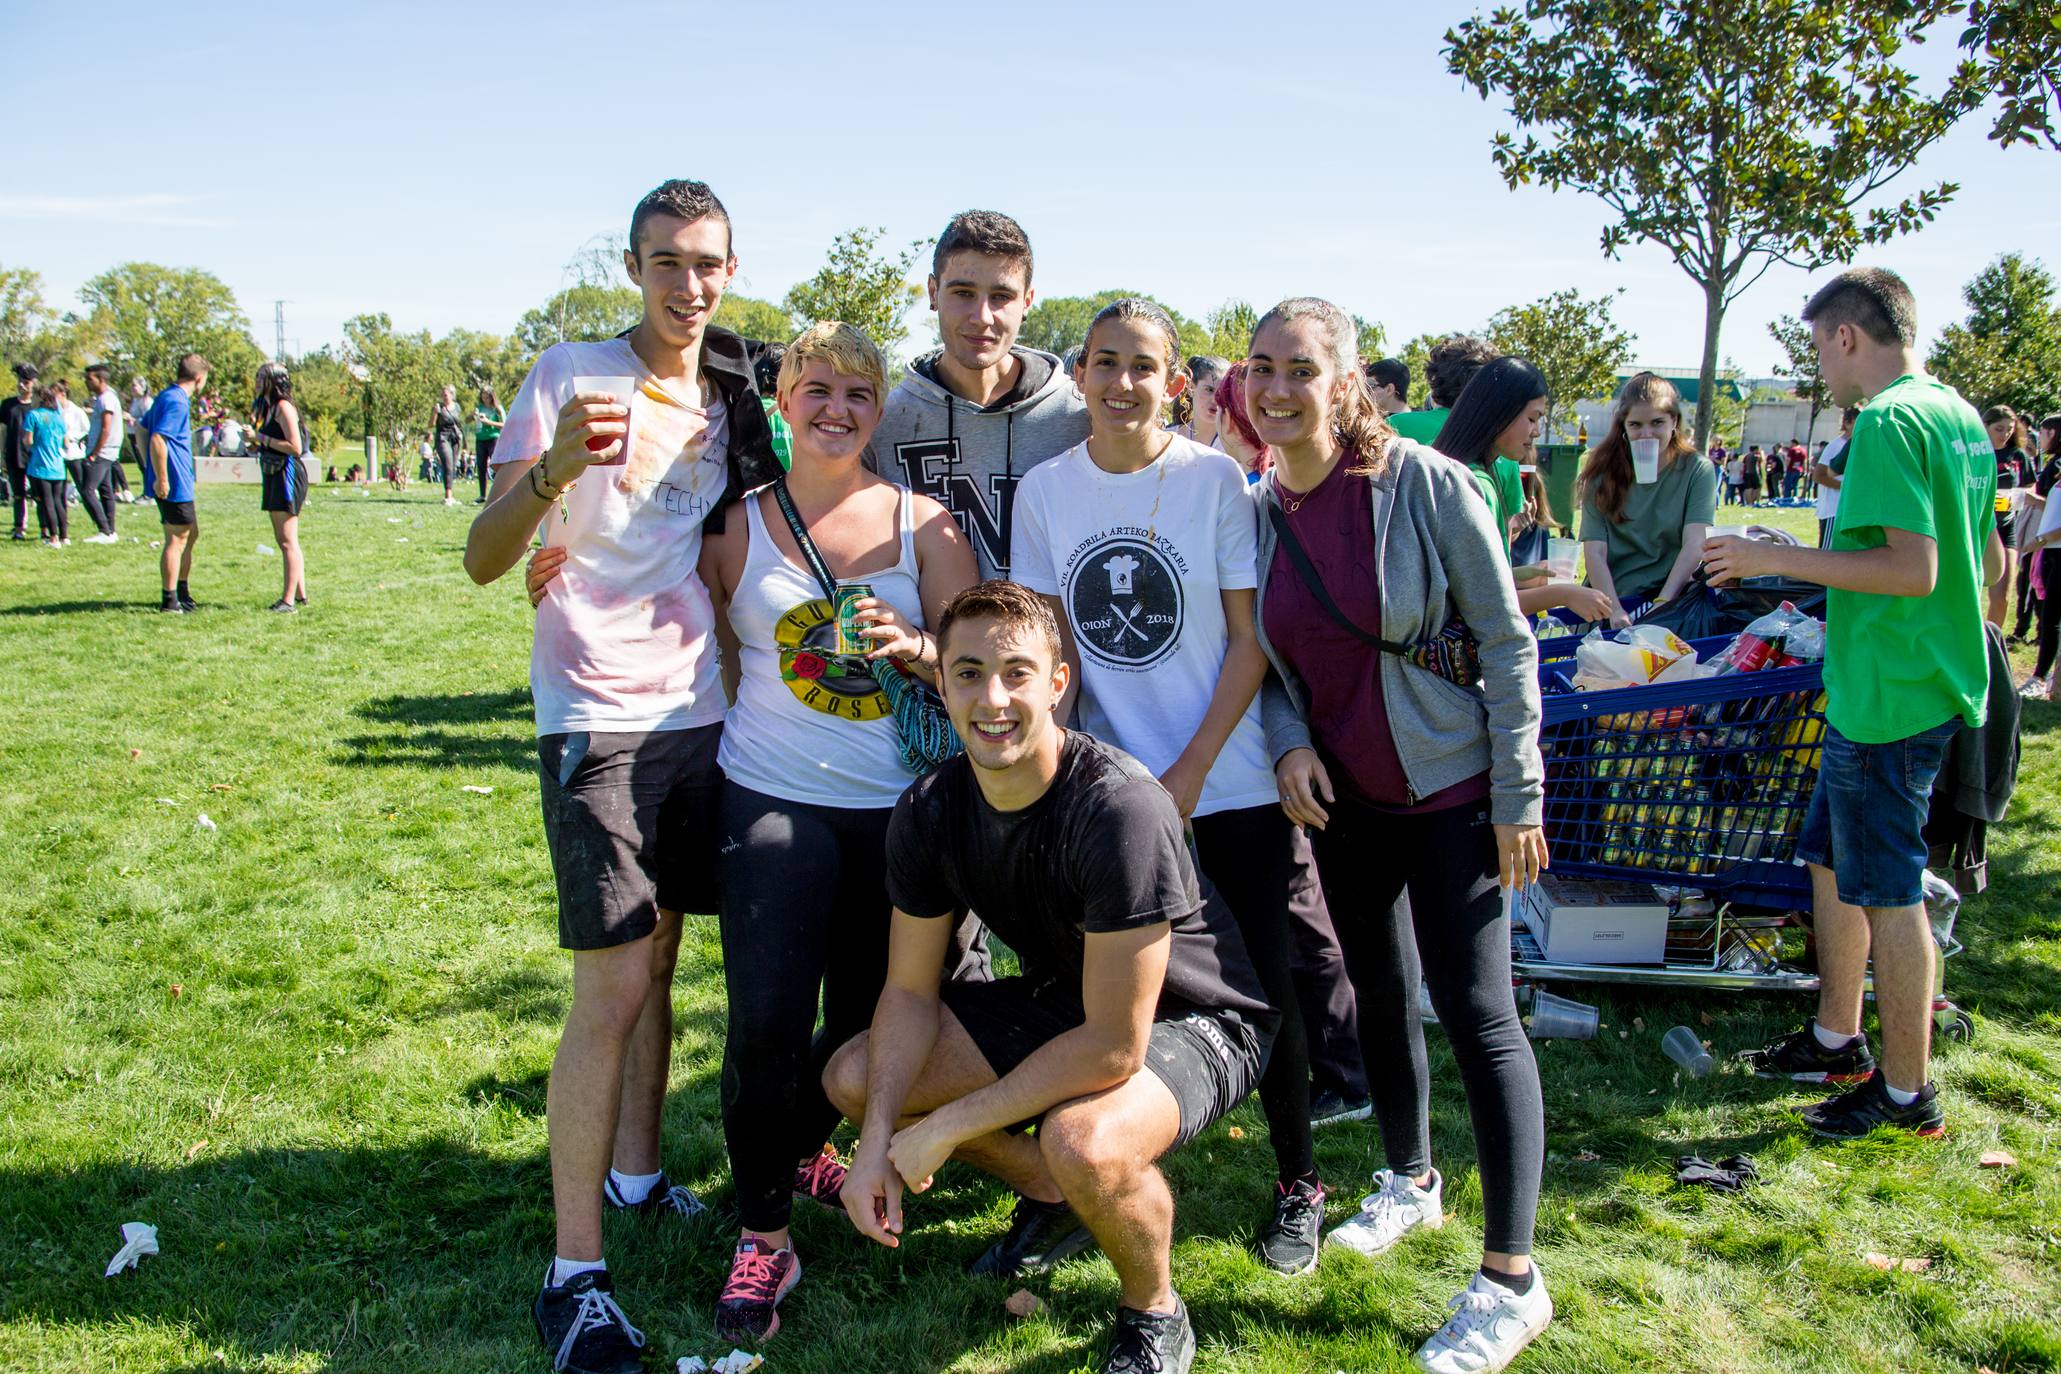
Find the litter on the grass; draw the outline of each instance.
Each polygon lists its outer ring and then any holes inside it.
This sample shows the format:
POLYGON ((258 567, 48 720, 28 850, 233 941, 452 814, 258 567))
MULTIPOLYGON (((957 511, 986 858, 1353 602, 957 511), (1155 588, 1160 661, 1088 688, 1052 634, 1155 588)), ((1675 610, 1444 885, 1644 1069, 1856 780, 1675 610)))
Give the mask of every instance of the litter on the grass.
POLYGON ((2016 1166, 2018 1162, 2014 1156, 2008 1152, 2000 1150, 1984 1151, 1979 1160, 1979 1166, 1986 1169, 2008 1169, 2016 1166))
POLYGON ((160 797, 156 799, 159 804, 174 806, 178 804, 175 799, 167 797, 160 797))
POLYGON ((466 785, 461 789, 465 792, 484 796, 493 794, 494 788, 489 785, 466 785))
POLYGON ((196 827, 204 831, 213 832, 217 830, 217 825, 205 812, 197 814, 196 827))
POLYGON ((1930 1257, 1893 1257, 1873 1252, 1864 1255, 1864 1262, 1884 1272, 1893 1270, 1910 1273, 1918 1273, 1927 1271, 1932 1267, 1933 1261, 1930 1257))
POLYGON ((276 553, 276 549, 272 546, 270 546, 259 543, 256 547, 257 552, 262 555, 276 553))
POLYGON ((733 1349, 730 1353, 719 1359, 712 1366, 698 1356, 681 1357, 676 1363, 676 1374, 744 1374, 761 1368, 764 1364, 762 1357, 740 1349, 733 1349))
POLYGON ((1043 1308, 1041 1301, 1027 1289, 1018 1289, 1004 1302, 1005 1309, 1011 1316, 1021 1319, 1031 1317, 1043 1308))
POLYGON ((131 1220, 120 1227, 124 1242, 107 1265, 104 1276, 109 1278, 136 1266, 143 1255, 157 1255, 159 1251, 156 1227, 146 1223, 131 1220))

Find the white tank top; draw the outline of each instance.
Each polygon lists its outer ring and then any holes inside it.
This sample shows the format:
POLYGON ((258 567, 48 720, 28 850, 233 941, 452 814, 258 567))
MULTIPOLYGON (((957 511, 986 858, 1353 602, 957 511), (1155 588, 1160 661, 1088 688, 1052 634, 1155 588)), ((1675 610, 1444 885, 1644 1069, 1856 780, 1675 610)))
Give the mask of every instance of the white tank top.
MULTIPOLYGON (((835 655, 835 621, 814 574, 791 563, 770 537, 756 492, 744 500, 749 541, 745 566, 727 614, 740 646, 741 677, 737 699, 727 715, 718 758, 726 777, 746 788, 784 800, 851 809, 891 808, 914 779, 901 764, 894 720, 864 660, 835 655)), ((909 491, 903 489, 898 502, 899 560, 887 569, 840 579, 840 586, 862 581, 918 628, 924 626, 909 491)))

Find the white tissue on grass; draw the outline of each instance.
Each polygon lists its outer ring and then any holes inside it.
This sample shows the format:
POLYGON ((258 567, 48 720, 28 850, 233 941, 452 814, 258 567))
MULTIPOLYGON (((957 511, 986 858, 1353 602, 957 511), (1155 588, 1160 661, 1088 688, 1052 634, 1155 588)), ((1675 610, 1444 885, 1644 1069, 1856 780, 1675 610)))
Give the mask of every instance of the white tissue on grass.
POLYGON ((402 523, 402 519, 399 517, 387 517, 387 523, 402 523))
POLYGON ((698 1356, 680 1357, 676 1364, 676 1374, 706 1374, 708 1366, 704 1360, 698 1356))
POLYGON ((763 1367, 763 1358, 741 1349, 733 1349, 730 1353, 719 1359, 712 1366, 698 1356, 681 1357, 676 1363, 676 1374, 748 1374, 763 1367))
POLYGON ((156 799, 159 804, 175 806, 178 804, 175 799, 167 797, 160 797, 156 799))
POLYGON ((494 788, 488 785, 464 785, 462 791, 483 796, 492 795, 494 788))
POLYGON ((121 1228, 124 1243, 109 1262, 103 1276, 111 1278, 127 1269, 136 1267, 142 1255, 158 1255, 157 1228, 146 1223, 131 1221, 123 1224, 121 1228))
POLYGON ((257 552, 262 555, 267 555, 277 553, 273 546, 269 546, 259 543, 256 547, 257 552))
POLYGON ((204 831, 213 832, 217 830, 217 825, 205 812, 197 814, 196 827, 204 831))

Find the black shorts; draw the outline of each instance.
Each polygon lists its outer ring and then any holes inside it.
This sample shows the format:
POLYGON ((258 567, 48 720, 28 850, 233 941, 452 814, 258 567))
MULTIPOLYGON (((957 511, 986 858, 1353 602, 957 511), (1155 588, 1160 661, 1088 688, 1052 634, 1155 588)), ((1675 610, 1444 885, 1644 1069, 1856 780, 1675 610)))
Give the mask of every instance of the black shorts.
MULTIPOLYGON (((1145 1064, 1169 1089, 1179 1108, 1180 1128, 1171 1148, 1185 1144, 1239 1104, 1256 1088, 1273 1037, 1229 1012, 1194 1012, 1169 1014, 1153 1023, 1145 1064)), ((943 1004, 952 1011, 998 1077, 1006 1075, 1046 1043, 1083 1023, 1085 1016, 1077 986, 1063 986, 1059 980, 1011 976, 984 983, 945 982, 939 991, 943 1004)))
POLYGON ((552 733, 538 738, 541 804, 557 887, 561 947, 576 950, 610 948, 651 935, 660 909, 706 915, 718 909, 716 813, 723 780, 716 761, 721 723, 677 731, 552 733))
POLYGON ((169 526, 190 526, 196 524, 196 512, 195 503, 191 500, 178 502, 157 498, 156 503, 160 516, 161 524, 169 526))

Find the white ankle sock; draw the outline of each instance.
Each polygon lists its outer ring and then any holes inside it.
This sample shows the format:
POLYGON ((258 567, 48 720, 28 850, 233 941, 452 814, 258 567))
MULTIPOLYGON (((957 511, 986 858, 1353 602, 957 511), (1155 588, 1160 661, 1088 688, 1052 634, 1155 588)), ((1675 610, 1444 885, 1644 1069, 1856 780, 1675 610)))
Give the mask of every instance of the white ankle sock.
POLYGON ((1858 1037, 1854 1035, 1843 1035, 1827 1031, 1823 1024, 1814 1020, 1813 1029, 1815 1037, 1821 1046, 1829 1050, 1835 1050, 1847 1047, 1858 1037))
POLYGON ((1886 1079, 1881 1084, 1886 1095, 1893 1104, 1900 1107, 1906 1107, 1914 1103, 1920 1094, 1916 1091, 1906 1091, 1898 1089, 1888 1083, 1886 1079))
POLYGON ((586 1261, 582 1260, 569 1260, 562 1257, 555 1257, 552 1272, 551 1287, 562 1287, 578 1274, 590 1271, 606 1271, 607 1267, 605 1260, 586 1261))
POLYGON ((608 1176, 625 1204, 634 1206, 646 1200, 664 1176, 662 1171, 644 1175, 627 1175, 611 1168, 608 1176))

